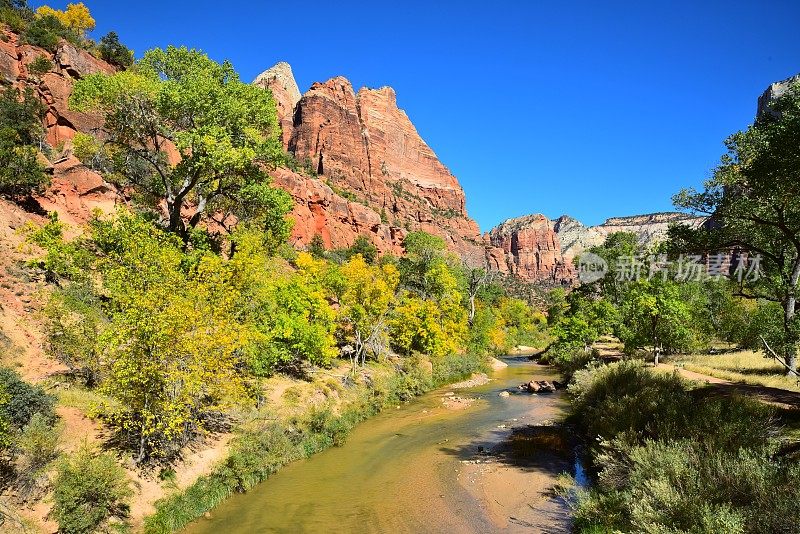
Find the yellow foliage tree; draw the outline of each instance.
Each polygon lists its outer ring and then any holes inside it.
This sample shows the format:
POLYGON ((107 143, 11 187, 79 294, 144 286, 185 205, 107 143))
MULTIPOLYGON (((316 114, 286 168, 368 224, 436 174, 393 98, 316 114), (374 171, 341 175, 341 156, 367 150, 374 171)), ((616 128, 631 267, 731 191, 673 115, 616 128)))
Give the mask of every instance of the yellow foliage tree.
POLYGON ((359 359, 364 365, 368 349, 377 355, 388 345, 387 332, 387 320, 395 300, 395 294, 399 281, 399 273, 396 267, 390 264, 379 266, 371 266, 358 254, 342 266, 341 271, 344 287, 339 300, 341 306, 339 314, 342 320, 347 326, 354 343, 354 350, 351 356, 354 372, 359 359))
POLYGON ((64 11, 54 9, 45 5, 38 8, 36 12, 40 17, 49 16, 53 16, 66 27, 76 32, 82 36, 88 31, 94 30, 96 23, 89 10, 82 2, 79 3, 70 3, 64 11))

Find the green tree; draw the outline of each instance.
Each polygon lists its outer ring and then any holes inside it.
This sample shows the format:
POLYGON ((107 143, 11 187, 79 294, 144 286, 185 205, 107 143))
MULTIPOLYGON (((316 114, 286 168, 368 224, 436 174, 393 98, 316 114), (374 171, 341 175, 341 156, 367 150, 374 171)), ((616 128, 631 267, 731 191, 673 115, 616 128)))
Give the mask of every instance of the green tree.
POLYGON ((308 248, 308 252, 315 258, 320 259, 325 258, 327 251, 325 244, 324 239, 321 234, 314 234, 309 244, 308 248))
POLYGON ((359 235, 354 242, 352 246, 347 249, 345 257, 348 261, 356 256, 361 256, 362 258, 367 264, 372 265, 377 261, 378 255, 378 248, 364 235, 359 235))
POLYGON ((671 352, 689 346, 692 333, 691 326, 691 305, 685 301, 681 292, 681 284, 660 278, 642 279, 631 283, 628 287, 621 306, 622 325, 620 331, 627 352, 651 346, 654 362, 657 366, 662 346, 664 351, 671 352))
POLYGON ((123 68, 128 68, 133 64, 134 60, 133 52, 120 42, 118 33, 111 31, 100 39, 98 46, 100 57, 107 62, 115 66, 123 68))
POLYGON ((241 81, 229 62, 218 64, 199 51, 169 46, 166 50, 152 49, 131 69, 111 75, 97 74, 89 75, 76 84, 70 99, 71 107, 79 111, 100 111, 105 117, 104 128, 109 142, 121 157, 117 170, 133 185, 152 198, 154 207, 163 206, 166 227, 188 241, 190 228, 194 228, 205 217, 211 217, 224 228, 229 228, 232 220, 245 218, 271 225, 271 232, 287 237, 290 227, 284 216, 291 207, 290 196, 284 191, 271 187, 265 169, 283 159, 275 103, 269 91, 241 81))
POLYGON ((41 122, 44 115, 45 108, 29 87, 23 94, 15 89, 5 89, 0 96, 0 193, 14 198, 24 197, 32 193, 39 192, 48 184, 49 178, 39 160, 38 147, 42 140, 44 132, 41 122))
POLYGON ((644 252, 638 241, 636 234, 629 232, 614 232, 606 237, 603 245, 590 248, 588 252, 602 258, 608 266, 606 274, 599 281, 580 287, 579 291, 585 292, 590 291, 597 291, 615 305, 619 305, 624 291, 625 281, 618 279, 624 262, 636 257, 644 252))
POLYGON ((783 334, 777 349, 785 359, 791 374, 796 374, 798 344, 800 340, 800 325, 796 314, 798 283, 800 277, 800 160, 800 84, 794 83, 781 98, 777 99, 747 130, 737 132, 726 140, 727 152, 702 191, 687 188, 672 199, 676 206, 692 213, 711 216, 713 223, 697 229, 684 226, 673 229, 671 236, 674 247, 679 250, 713 253, 735 249, 760 258, 760 277, 744 277, 736 293, 744 298, 770 300, 780 304, 783 311, 783 334))

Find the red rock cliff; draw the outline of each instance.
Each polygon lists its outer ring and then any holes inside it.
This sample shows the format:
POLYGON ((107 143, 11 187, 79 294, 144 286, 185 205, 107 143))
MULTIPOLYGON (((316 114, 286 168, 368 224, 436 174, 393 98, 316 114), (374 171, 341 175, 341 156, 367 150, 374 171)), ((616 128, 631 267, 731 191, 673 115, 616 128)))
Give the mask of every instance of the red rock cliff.
POLYGON ((554 230, 553 223, 543 215, 537 214, 508 220, 491 230, 490 235, 491 244, 503 250, 510 271, 526 281, 556 285, 571 285, 575 277, 573 265, 564 259, 558 236, 554 230))
POLYGON ((115 68, 105 62, 63 40, 54 53, 21 43, 17 34, 5 32, 0 40, 0 83, 20 89, 31 88, 47 107, 45 119, 46 142, 53 148, 54 160, 50 168, 53 175, 50 188, 36 199, 44 210, 58 212, 62 220, 72 224, 80 224, 88 220, 94 207, 110 212, 120 199, 115 190, 97 173, 89 169, 71 155, 70 141, 78 131, 89 133, 103 125, 99 115, 79 113, 69 110, 68 102, 75 80, 92 73, 100 72, 113 73, 115 68), (29 66, 37 57, 44 57, 53 63, 51 70, 39 76, 32 75, 29 71, 29 66))

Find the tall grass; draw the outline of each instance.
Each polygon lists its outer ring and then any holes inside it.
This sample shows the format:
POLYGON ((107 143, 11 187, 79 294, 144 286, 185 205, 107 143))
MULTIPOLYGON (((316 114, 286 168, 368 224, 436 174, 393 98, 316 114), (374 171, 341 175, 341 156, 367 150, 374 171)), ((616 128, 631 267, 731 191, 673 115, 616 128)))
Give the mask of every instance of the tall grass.
POLYGON ((424 371, 419 360, 412 358, 407 360, 389 376, 375 381, 372 385, 360 384, 354 398, 337 414, 329 405, 318 406, 303 415, 286 420, 276 420, 267 413, 258 414, 251 422, 244 424, 232 442, 229 457, 209 474, 201 477, 191 486, 156 503, 156 512, 145 519, 144 530, 147 534, 164 534, 177 531, 210 510, 235 493, 244 492, 266 479, 288 463, 311 456, 329 447, 342 445, 351 431, 357 424, 381 411, 385 407, 403 402, 445 383, 458 380, 484 368, 483 358, 466 355, 457 355, 434 361, 432 373, 424 371))

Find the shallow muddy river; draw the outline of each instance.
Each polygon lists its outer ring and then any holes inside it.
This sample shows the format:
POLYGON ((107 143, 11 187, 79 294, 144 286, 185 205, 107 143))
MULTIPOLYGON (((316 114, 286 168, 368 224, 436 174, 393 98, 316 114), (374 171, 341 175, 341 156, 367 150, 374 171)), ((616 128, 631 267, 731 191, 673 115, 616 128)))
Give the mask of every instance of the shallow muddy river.
POLYGON ((553 372, 524 358, 506 358, 507 368, 492 372, 489 384, 467 389, 439 389, 398 408, 388 410, 356 427, 343 447, 329 449, 309 459, 293 463, 246 494, 233 496, 212 512, 211 517, 197 521, 185 529, 189 534, 280 532, 348 533, 501 532, 565 532, 568 519, 563 503, 545 494, 557 474, 575 468, 568 455, 523 452, 524 458, 515 458, 510 442, 512 427, 523 427, 561 418, 565 402, 559 393, 547 395, 512 394, 506 398, 498 396, 502 390, 513 390, 522 382, 557 378, 553 372), (477 399, 468 406, 446 407, 443 399, 452 391, 458 396, 477 399), (503 448, 512 454, 491 454, 503 448))

